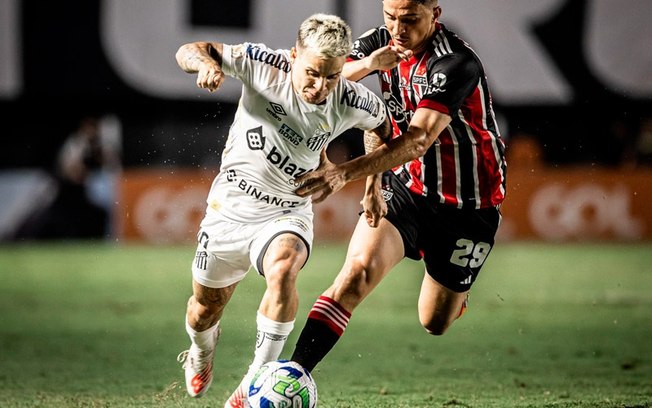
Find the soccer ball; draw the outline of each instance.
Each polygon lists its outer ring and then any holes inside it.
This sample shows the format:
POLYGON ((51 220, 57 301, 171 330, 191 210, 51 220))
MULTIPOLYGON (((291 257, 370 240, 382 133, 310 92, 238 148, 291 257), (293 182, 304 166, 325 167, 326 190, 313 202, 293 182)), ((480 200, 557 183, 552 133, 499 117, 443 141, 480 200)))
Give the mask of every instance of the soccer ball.
POLYGON ((248 401, 251 408, 313 408, 317 406, 317 389, 316 384, 308 371, 299 364, 293 361, 282 360, 265 363, 255 374, 250 384, 248 392, 248 401))

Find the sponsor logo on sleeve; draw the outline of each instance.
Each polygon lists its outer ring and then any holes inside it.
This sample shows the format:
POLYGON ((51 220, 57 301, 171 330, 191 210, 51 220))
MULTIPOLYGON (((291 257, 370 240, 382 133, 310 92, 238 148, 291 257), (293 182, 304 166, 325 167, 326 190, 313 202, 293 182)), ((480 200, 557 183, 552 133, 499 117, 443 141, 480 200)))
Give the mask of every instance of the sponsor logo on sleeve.
POLYGON ((447 81, 446 75, 440 72, 436 72, 432 77, 432 81, 427 89, 426 94, 445 92, 444 87, 447 81))
POLYGON ((380 111, 380 104, 377 99, 372 97, 372 95, 368 95, 364 96, 358 95, 353 88, 345 88, 340 99, 340 103, 354 108, 362 110, 370 114, 375 117, 377 117, 380 111))
POLYGON ((271 51, 264 49, 257 45, 249 44, 246 50, 246 56, 254 61, 258 61, 271 66, 284 72, 289 73, 291 69, 290 63, 284 55, 271 51))

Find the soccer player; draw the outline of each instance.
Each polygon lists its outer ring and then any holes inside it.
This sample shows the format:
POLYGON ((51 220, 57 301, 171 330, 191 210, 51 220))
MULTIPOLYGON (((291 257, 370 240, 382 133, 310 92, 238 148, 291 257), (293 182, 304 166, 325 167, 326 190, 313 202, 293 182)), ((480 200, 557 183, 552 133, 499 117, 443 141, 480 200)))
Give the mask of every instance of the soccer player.
POLYGON ((196 42, 182 45, 176 53, 177 63, 187 73, 197 73, 197 86, 212 91, 218 90, 226 74, 238 79, 243 83, 241 96, 222 156, 221 166, 208 195, 206 213, 199 227, 197 252, 192 265, 193 293, 187 304, 186 329, 191 341, 190 348, 178 356, 185 370, 187 392, 194 397, 201 397, 211 385, 214 354, 221 330, 220 323, 224 310, 238 284, 252 266, 266 281, 267 286, 257 312, 257 337, 253 360, 243 381, 226 403, 224 407, 243 407, 247 387, 253 374, 264 363, 277 359, 293 327, 298 306, 297 275, 308 259, 313 238, 313 216, 311 198, 296 195, 296 177, 319 167, 320 159, 327 163, 325 149, 332 140, 350 128, 370 129, 379 138, 389 138, 391 132, 383 101, 369 89, 342 76, 342 68, 352 48, 351 29, 340 17, 316 13, 304 21, 299 28, 295 46, 289 50, 269 48, 263 44, 249 43, 230 45, 214 42, 196 42))
POLYGON ((319 202, 351 180, 367 176, 367 192, 362 203, 364 212, 354 230, 344 264, 334 282, 314 303, 291 358, 311 371, 335 345, 342 335, 354 310, 404 257, 424 261, 425 267, 418 303, 418 313, 421 324, 430 335, 442 335, 465 310, 469 292, 492 248, 501 217, 499 207, 505 196, 505 171, 504 145, 499 134, 483 64, 470 46, 438 20, 442 12, 436 0, 383 0, 384 24, 365 33, 355 43, 343 73, 348 78, 357 80, 373 73, 379 76, 381 88, 391 117, 393 132, 392 139, 370 153, 338 165, 325 163, 321 168, 298 179, 302 186, 296 191, 300 195, 313 195, 313 202, 319 202))

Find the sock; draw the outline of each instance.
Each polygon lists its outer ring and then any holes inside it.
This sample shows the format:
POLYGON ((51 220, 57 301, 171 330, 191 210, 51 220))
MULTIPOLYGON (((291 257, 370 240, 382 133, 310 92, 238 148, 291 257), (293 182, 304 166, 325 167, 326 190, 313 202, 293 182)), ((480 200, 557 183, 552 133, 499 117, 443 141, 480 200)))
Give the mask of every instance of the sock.
POLYGON ((270 361, 278 360, 287 339, 294 327, 294 320, 289 322, 277 322, 270 319, 258 312, 257 317, 257 329, 256 344, 253 361, 249 368, 246 376, 250 377, 254 375, 257 370, 264 364, 270 361))
POLYGON ((199 332, 195 331, 189 324, 188 320, 186 315, 185 325, 187 332, 191 340, 192 344, 196 345, 200 350, 212 350, 215 346, 215 332, 219 326, 219 321, 213 326, 203 331, 199 332))
POLYGON ((313 306, 295 347, 291 360, 296 361, 309 371, 312 372, 314 368, 328 353, 335 345, 342 335, 348 324, 351 314, 342 307, 339 303, 328 297, 324 296, 320 296, 313 306))

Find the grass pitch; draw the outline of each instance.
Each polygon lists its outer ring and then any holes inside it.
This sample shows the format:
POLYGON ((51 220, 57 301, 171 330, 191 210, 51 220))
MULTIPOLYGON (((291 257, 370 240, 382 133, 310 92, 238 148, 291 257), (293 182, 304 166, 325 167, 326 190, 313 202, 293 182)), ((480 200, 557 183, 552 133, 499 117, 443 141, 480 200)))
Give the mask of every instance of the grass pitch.
MULTIPOLYGON (((416 305, 423 264, 405 260, 355 312, 344 337, 313 373, 318 385, 320 407, 352 408, 357 407, 604 407, 639 408, 652 407, 652 245, 631 245, 497 243, 472 291, 469 310, 443 337, 428 336, 418 323, 416 305)), ((194 254, 193 246, 158 247, 88 243, 0 245, 0 407, 220 407, 238 383, 252 357, 255 334, 255 311, 265 285, 262 279, 250 272, 227 308, 223 322, 224 333, 216 354, 216 377, 210 392, 200 400, 187 397, 177 353, 189 347, 183 324, 185 305, 190 292, 190 263, 194 254)), ((330 283, 344 259, 345 245, 318 244, 299 279, 301 305, 296 327, 281 357, 288 357, 314 299, 330 283)))

